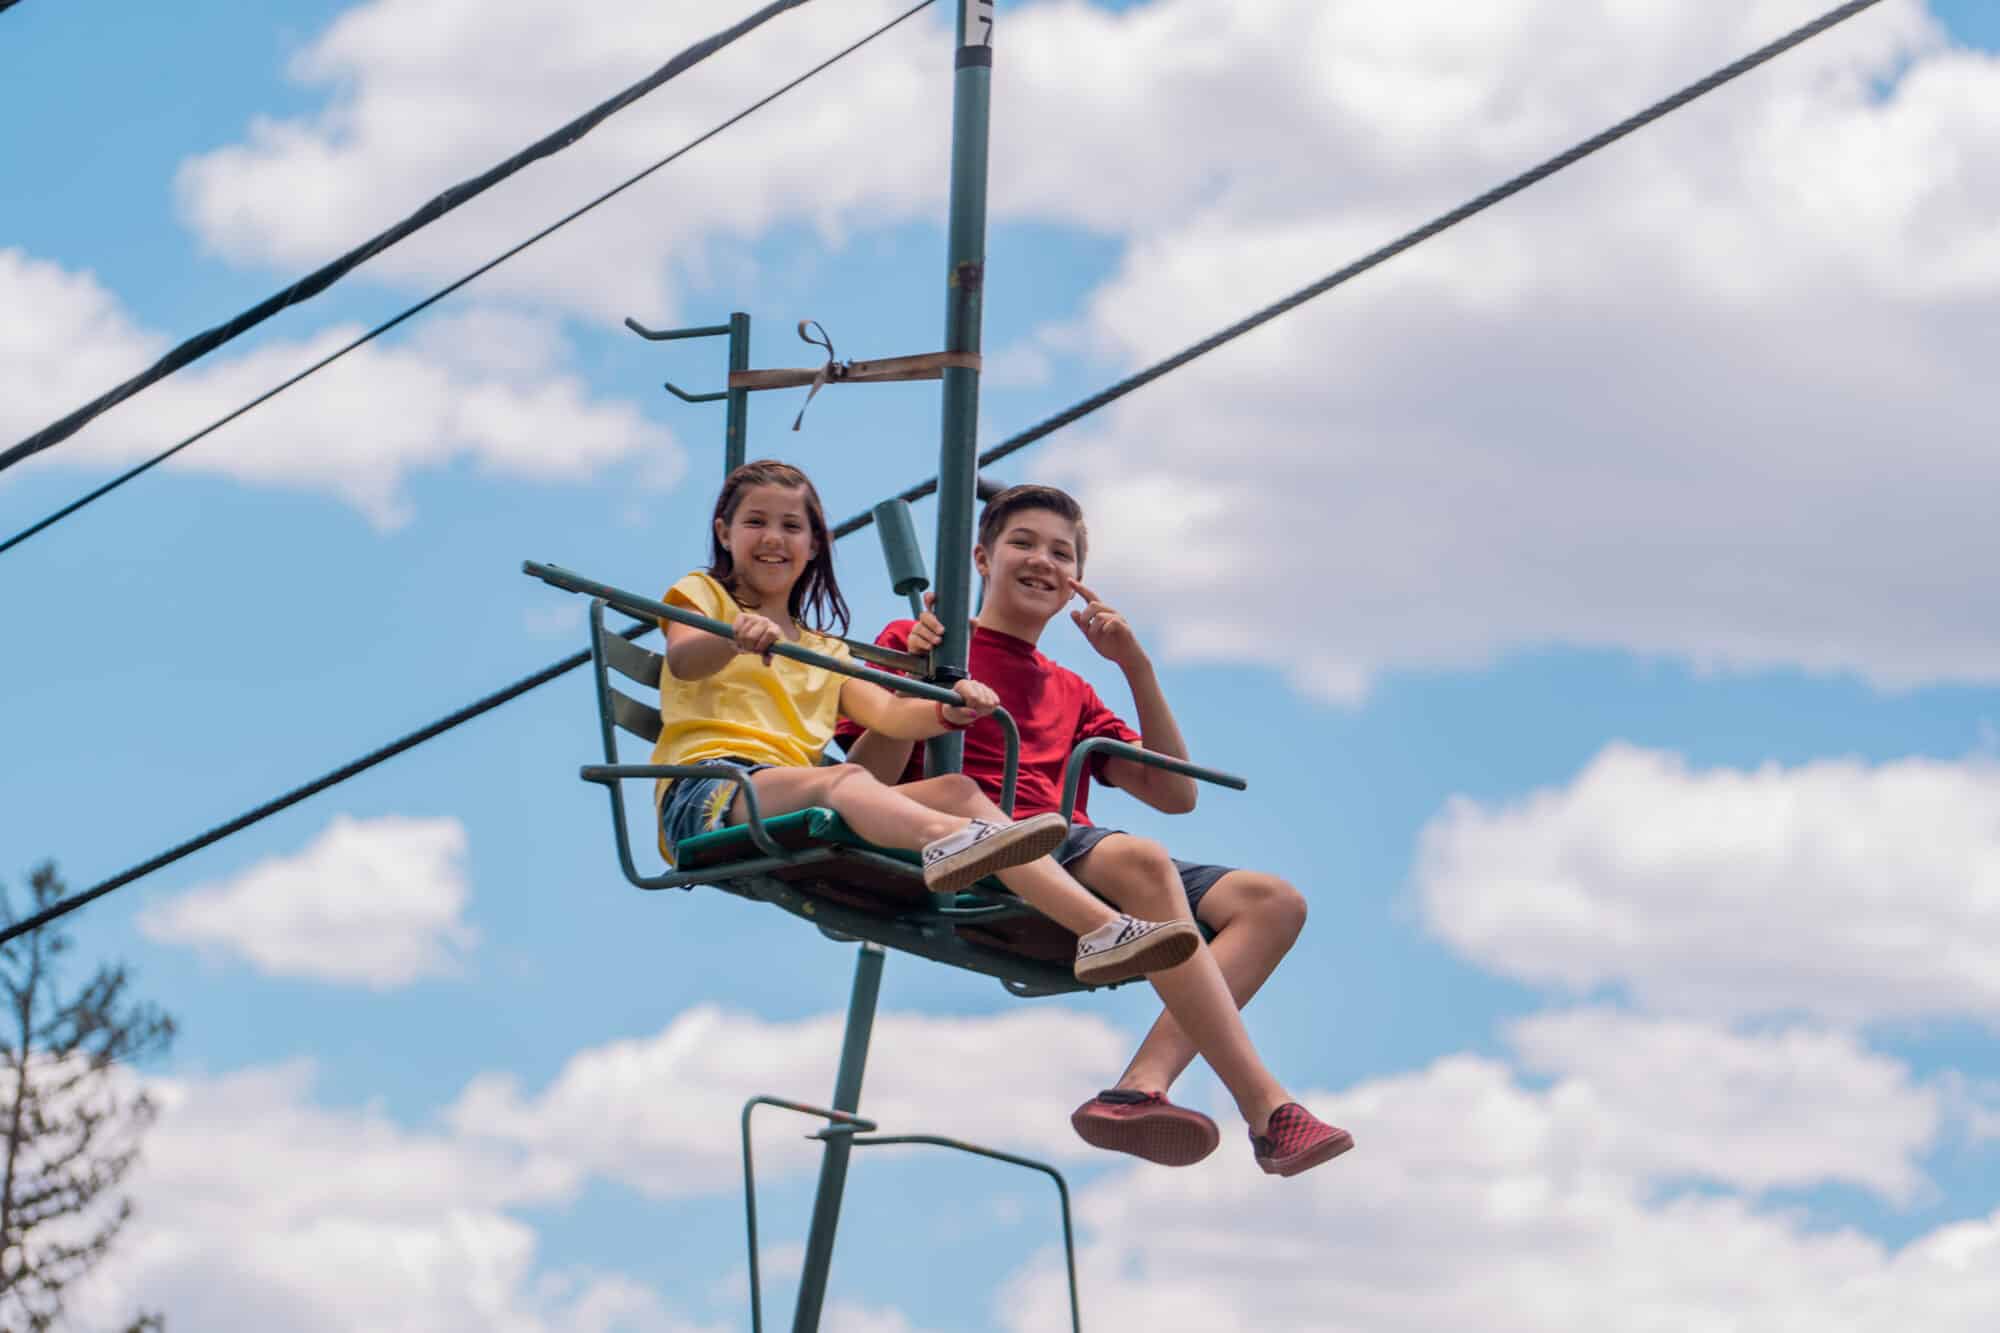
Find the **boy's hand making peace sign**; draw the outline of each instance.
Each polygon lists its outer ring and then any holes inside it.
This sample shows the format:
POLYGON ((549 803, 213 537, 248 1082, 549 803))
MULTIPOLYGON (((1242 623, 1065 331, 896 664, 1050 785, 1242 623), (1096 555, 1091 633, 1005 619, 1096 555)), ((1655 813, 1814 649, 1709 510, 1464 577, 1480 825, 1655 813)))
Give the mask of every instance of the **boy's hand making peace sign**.
POLYGON ((1071 617, 1094 650, 1106 659, 1123 668, 1134 666, 1144 660, 1144 650, 1130 624, 1123 615, 1105 603, 1093 590, 1072 577, 1068 581, 1073 593, 1087 601, 1083 611, 1071 611, 1071 617))

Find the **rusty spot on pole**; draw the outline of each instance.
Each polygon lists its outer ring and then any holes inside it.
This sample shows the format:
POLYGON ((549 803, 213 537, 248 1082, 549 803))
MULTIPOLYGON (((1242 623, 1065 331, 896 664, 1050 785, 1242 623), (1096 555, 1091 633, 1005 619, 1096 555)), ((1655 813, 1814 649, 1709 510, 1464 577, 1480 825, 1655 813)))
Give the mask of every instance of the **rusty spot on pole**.
POLYGON ((968 260, 956 266, 951 274, 950 285, 967 292, 979 292, 983 282, 983 263, 968 260))

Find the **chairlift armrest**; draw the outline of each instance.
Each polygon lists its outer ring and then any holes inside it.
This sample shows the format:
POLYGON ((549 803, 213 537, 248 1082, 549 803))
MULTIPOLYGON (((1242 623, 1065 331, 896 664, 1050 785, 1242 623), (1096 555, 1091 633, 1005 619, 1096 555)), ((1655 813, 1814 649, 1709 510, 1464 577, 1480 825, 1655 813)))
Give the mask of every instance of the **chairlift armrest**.
POLYGON ((1126 760, 1238 791, 1247 789, 1247 781, 1240 777, 1193 763, 1108 737, 1088 738, 1073 750, 1065 768, 1063 796, 1060 812, 1065 820, 1072 819, 1076 799, 1088 759, 1095 753, 1126 760))
POLYGON ((755 789, 747 774, 735 768, 712 764, 699 765, 584 765, 578 775, 585 781, 607 785, 622 780, 699 778, 735 781, 741 790, 748 810, 747 828, 753 843, 766 856, 785 860, 788 854, 771 837, 765 827, 755 789))

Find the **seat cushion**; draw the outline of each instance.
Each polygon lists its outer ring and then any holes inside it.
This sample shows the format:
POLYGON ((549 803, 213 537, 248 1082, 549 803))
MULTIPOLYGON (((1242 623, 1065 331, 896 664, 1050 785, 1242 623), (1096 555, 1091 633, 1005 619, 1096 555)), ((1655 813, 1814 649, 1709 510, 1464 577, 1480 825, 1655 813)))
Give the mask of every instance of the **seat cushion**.
MULTIPOLYGON (((899 860, 920 869, 922 860, 917 853, 877 847, 860 838, 837 813, 822 807, 810 808, 764 820, 764 827, 778 845, 789 852, 816 846, 845 846, 865 849, 899 860)), ((734 825, 682 841, 677 848, 676 864, 679 869, 693 870, 762 856, 745 825, 734 825)))

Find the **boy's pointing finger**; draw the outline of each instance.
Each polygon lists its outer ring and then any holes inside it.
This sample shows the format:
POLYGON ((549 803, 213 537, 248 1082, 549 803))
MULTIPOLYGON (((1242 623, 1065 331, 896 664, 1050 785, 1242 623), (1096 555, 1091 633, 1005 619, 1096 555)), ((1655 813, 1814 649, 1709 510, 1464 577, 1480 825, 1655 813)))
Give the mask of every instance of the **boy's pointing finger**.
POLYGON ((1073 592, 1091 603, 1098 603, 1102 600, 1098 594, 1075 578, 1069 580, 1073 592))

